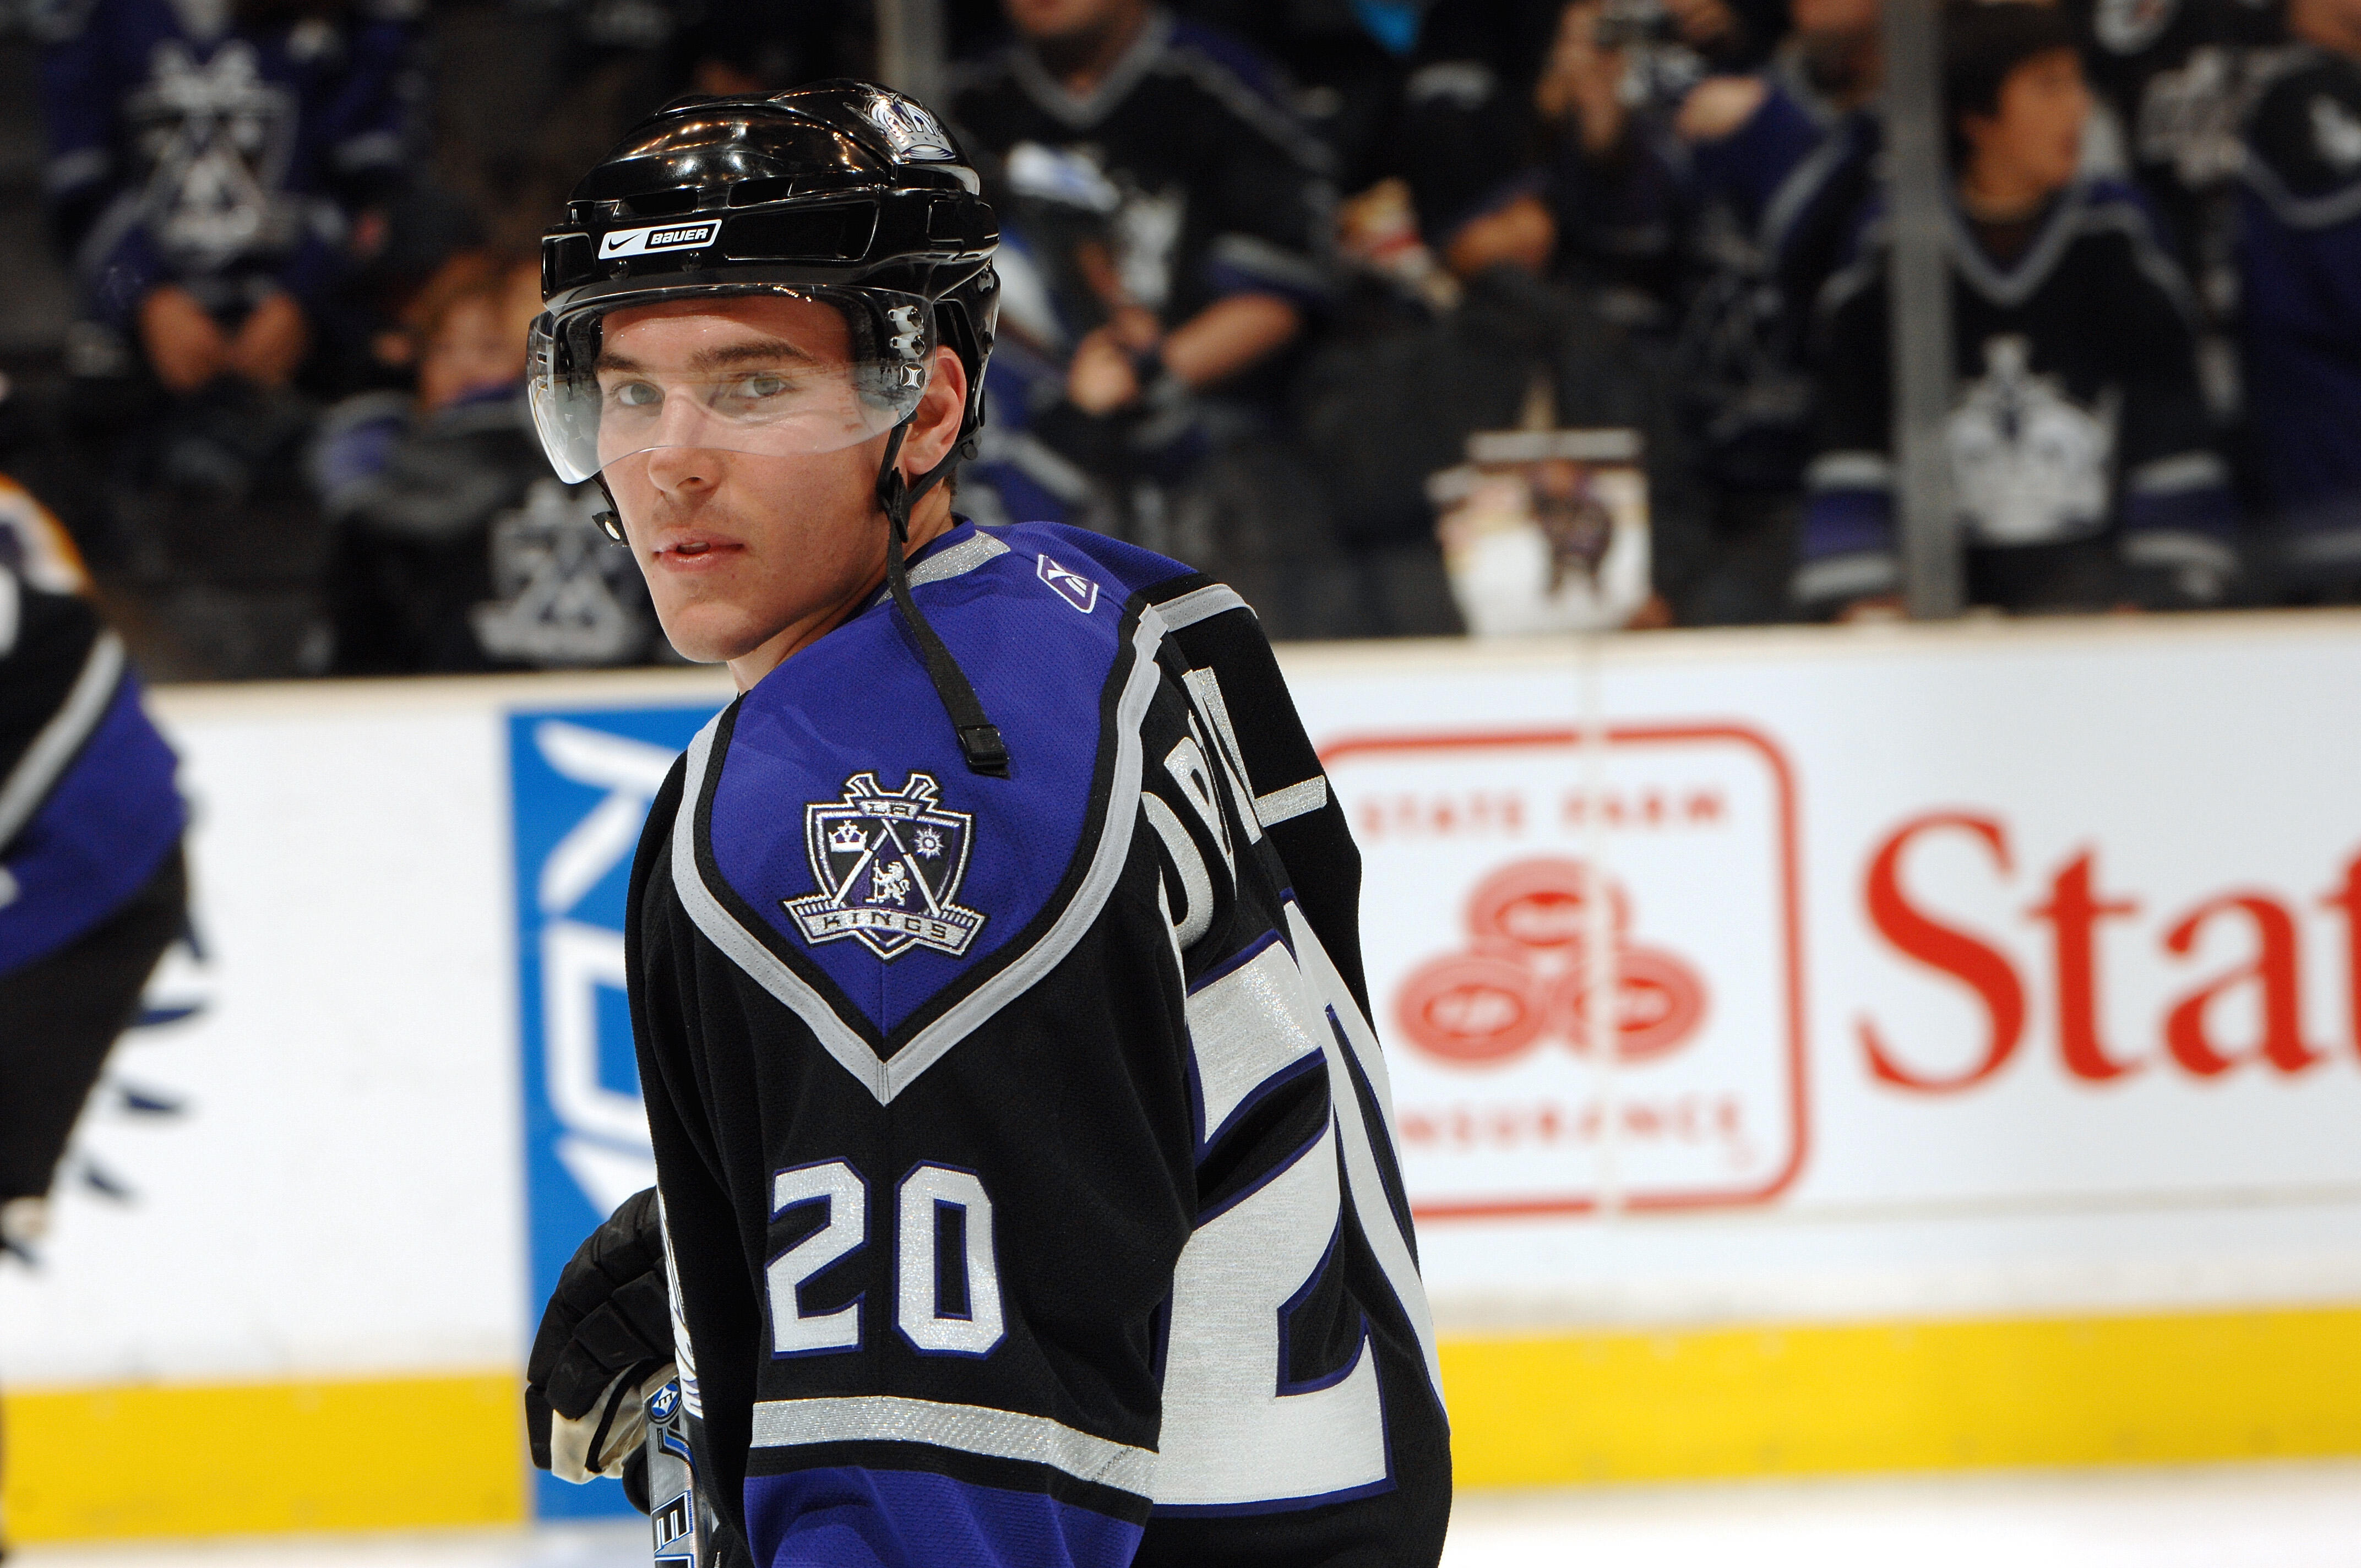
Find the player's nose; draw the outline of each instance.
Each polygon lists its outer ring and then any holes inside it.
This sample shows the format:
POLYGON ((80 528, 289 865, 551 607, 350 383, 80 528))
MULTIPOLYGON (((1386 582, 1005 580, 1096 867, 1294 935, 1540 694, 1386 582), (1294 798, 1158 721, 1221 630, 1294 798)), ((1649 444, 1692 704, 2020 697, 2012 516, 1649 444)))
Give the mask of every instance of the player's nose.
POLYGON ((719 482, 724 465, 723 455, 715 449, 686 446, 666 446, 654 449, 648 455, 647 477, 658 490, 673 495, 710 488, 719 482))

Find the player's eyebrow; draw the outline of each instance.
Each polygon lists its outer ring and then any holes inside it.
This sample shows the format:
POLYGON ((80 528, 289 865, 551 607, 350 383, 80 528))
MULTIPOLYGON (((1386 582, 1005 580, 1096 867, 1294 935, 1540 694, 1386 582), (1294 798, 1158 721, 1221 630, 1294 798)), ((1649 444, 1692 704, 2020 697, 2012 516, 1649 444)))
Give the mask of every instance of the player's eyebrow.
MULTIPOLYGON (((816 366, 824 363, 817 356, 785 338, 764 337, 701 348, 689 356, 686 368, 695 371, 723 369, 752 364, 774 364, 787 360, 816 366)), ((593 370, 633 374, 647 374, 651 367, 631 356, 602 347, 593 370)))

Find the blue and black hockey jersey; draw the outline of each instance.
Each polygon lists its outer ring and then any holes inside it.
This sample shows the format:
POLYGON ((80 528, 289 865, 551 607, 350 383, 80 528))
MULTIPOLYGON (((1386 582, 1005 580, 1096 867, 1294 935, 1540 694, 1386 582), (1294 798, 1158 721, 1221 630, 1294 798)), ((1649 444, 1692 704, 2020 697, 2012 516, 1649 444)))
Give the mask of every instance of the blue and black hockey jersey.
POLYGON ((969 773, 902 618, 885 598, 783 663, 701 732, 653 807, 635 868, 628 938, 631 1003, 685 1343, 678 1346, 708 1486, 761 1564, 1433 1563, 1440 1553, 1451 1488, 1435 1353, 1356 938, 1358 857, 1251 612, 1232 591, 1170 562, 1075 529, 953 529, 913 565, 912 588, 1007 740, 1010 777, 969 773))
MULTIPOLYGON (((2107 608, 2120 598, 2149 596, 2169 604, 2217 595, 2238 565, 2235 510, 2197 376, 2194 309, 2183 275, 2161 245, 2146 205, 2115 181, 2081 181, 2067 188, 2021 233, 2022 248, 2002 259, 1953 207, 1949 235, 1956 400, 1943 433, 1971 575, 2005 553, 2074 545, 2077 583, 2031 582, 1998 601, 2005 608, 2107 608)), ((1855 260, 1829 281, 1822 298, 1824 388, 1795 590, 1803 604, 1824 608, 1898 589, 1901 576, 1894 515, 1886 224, 1872 208, 1855 260)))
POLYGON ((179 843, 186 810, 174 785, 174 755, 147 717, 122 644, 72 585, 40 539, 56 528, 21 489, 0 479, 0 976, 50 956, 102 923, 144 887, 179 843))

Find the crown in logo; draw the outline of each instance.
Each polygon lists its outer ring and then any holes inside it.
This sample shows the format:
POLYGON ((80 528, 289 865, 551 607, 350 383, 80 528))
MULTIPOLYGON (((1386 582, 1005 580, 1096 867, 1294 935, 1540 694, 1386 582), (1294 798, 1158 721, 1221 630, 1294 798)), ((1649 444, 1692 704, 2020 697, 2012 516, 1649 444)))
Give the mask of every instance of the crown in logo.
POLYGON ((840 824, 830 835, 830 848, 838 852, 857 853, 866 848, 866 839, 860 828, 852 822, 846 821, 840 824))

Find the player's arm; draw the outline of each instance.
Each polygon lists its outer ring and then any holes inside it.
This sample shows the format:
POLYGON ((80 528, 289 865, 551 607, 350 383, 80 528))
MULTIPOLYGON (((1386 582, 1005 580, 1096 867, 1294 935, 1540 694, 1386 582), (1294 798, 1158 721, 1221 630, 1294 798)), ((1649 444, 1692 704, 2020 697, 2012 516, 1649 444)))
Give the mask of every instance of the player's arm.
MULTIPOLYGON (((1186 736, 1151 761, 1142 811, 1160 841, 1184 999, 1195 1176, 1193 1234, 1174 1269, 1155 1503, 1139 1562, 1431 1563, 1439 1552, 1449 1496, 1449 1460, 1427 1316, 1393 1140, 1385 1069, 1364 1011, 1290 890, 1293 876, 1255 806, 1227 692, 1215 671, 1201 666, 1180 674, 1191 700, 1186 736)), ((1240 702, 1285 702, 1284 687, 1240 702)))
POLYGON ((719 1168, 711 1105, 695 1065, 695 942, 676 902, 654 894, 667 884, 673 825, 682 806, 684 767, 676 764, 653 803, 632 871, 626 916, 626 962, 642 1096, 659 1172, 664 1256, 675 1294, 674 1340, 697 1476, 722 1521, 722 1537, 744 1538, 743 1489, 763 1310, 743 1273, 730 1265, 745 1250, 719 1168), (706 1260, 708 1265, 683 1271, 681 1257, 706 1260))

